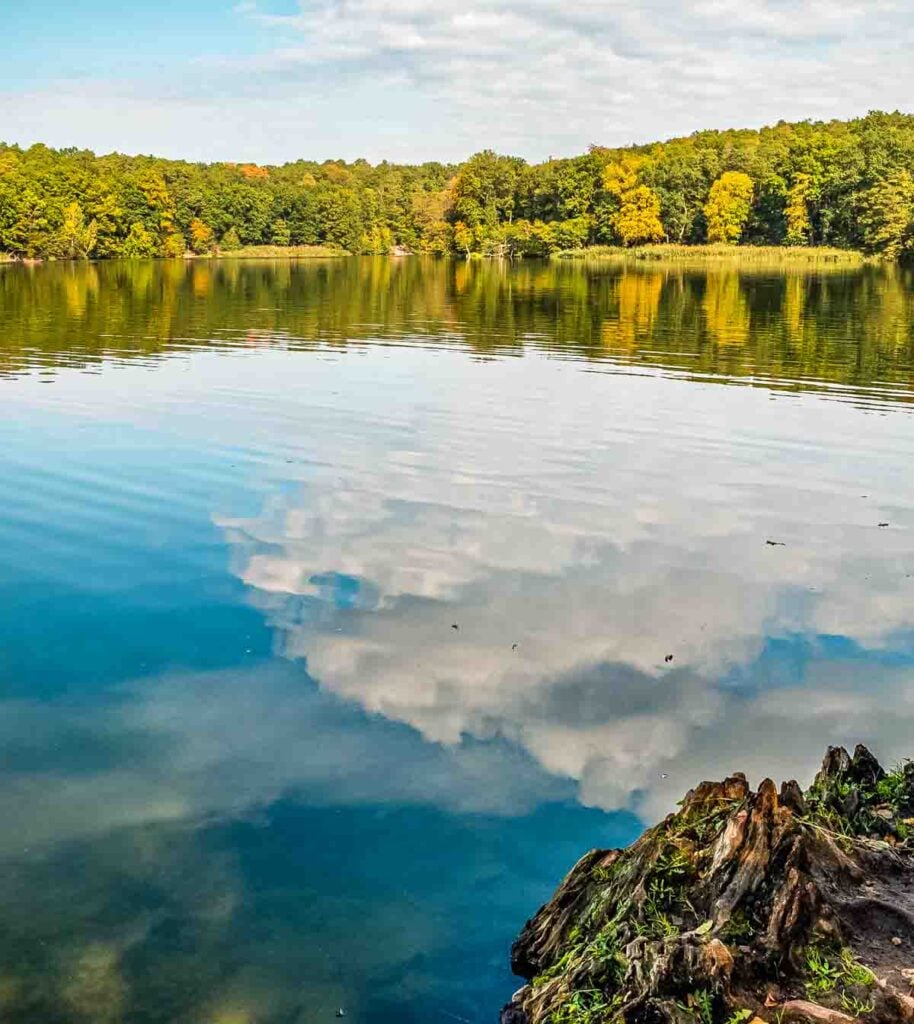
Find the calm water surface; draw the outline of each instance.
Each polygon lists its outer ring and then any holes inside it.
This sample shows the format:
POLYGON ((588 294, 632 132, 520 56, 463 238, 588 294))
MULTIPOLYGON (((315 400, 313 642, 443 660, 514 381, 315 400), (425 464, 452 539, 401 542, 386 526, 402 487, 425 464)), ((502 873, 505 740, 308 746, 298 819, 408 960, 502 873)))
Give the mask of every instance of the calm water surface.
POLYGON ((914 751, 914 279, 900 270, 805 273, 531 264, 515 267, 369 259, 321 263, 119 264, 0 269, 0 1012, 8 1022, 330 1022, 341 1006, 352 1023, 490 1022, 514 986, 507 967, 510 938, 585 848, 628 842, 697 780, 735 769, 808 778, 826 743, 866 741, 888 762, 914 751))

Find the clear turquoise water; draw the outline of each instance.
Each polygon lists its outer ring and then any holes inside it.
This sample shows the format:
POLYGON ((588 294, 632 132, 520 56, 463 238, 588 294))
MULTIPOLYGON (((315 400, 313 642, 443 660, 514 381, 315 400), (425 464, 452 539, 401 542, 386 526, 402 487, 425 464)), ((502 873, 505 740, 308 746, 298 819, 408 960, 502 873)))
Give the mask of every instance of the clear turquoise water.
POLYGON ((874 270, 817 274, 354 260, 329 263, 121 264, 0 269, 0 1009, 8 1021, 293 1022, 331 1020, 340 1006, 352 1022, 491 1021, 512 990, 507 951, 518 929, 585 849, 628 842, 698 780, 736 769, 809 779, 826 743, 866 741, 886 762, 914 753, 914 291, 909 273, 874 270))

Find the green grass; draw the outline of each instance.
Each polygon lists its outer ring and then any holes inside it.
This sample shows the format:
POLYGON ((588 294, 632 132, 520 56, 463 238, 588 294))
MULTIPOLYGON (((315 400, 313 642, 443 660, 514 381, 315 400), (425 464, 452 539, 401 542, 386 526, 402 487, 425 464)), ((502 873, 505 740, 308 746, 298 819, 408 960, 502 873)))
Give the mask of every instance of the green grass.
POLYGON ((907 762, 901 762, 890 771, 876 784, 876 795, 884 801, 894 806, 898 806, 907 797, 909 782, 910 782, 906 768, 907 762))
POLYGON ((819 266, 826 265, 860 265, 867 259, 861 252, 825 247, 730 245, 724 244, 688 245, 658 244, 627 248, 608 246, 595 246, 558 252, 552 256, 557 259, 637 261, 644 262, 701 262, 737 262, 742 264, 819 266))
MULTIPOLYGON (((860 990, 868 990, 876 984, 875 975, 855 958, 852 951, 847 946, 833 953, 814 945, 807 947, 804 957, 804 966, 807 979, 805 987, 807 996, 814 1001, 833 992, 838 994, 844 1007, 848 1009, 857 1009, 869 1004, 859 998, 860 990)), ((871 1008, 862 1012, 870 1012, 871 1008)))
POLYGON ((747 1008, 742 1008, 735 1011, 726 1019, 725 1024, 742 1024, 754 1016, 753 1011, 747 1008))
POLYGON ((713 999, 709 991, 701 989, 688 994, 685 1004, 679 1003, 680 1008, 697 1024, 714 1024, 714 1010, 713 999))
POLYGON ((300 259, 321 258, 335 258, 350 255, 344 250, 323 246, 291 246, 253 245, 242 247, 236 250, 219 252, 218 257, 222 259, 290 258, 300 259))
POLYGON ((737 908, 732 914, 728 922, 722 931, 725 937, 729 940, 736 943, 740 943, 752 938, 754 929, 752 924, 745 912, 742 908, 737 908))
POLYGON ((617 995, 608 1001, 604 993, 597 989, 585 989, 572 992, 568 999, 553 1012, 550 1018, 551 1024, 603 1024, 614 1019, 621 1005, 621 997, 617 995))

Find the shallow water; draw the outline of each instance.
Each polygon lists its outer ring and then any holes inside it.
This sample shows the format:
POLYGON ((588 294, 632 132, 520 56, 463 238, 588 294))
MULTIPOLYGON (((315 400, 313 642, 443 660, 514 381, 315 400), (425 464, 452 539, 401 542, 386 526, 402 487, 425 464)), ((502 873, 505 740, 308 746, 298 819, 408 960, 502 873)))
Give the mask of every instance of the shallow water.
POLYGON ((736 769, 809 779, 826 743, 866 741, 887 762, 914 752, 914 283, 910 272, 872 268, 814 273, 532 264, 517 266, 367 259, 329 262, 0 267, 0 1009, 8 1021, 297 1022, 331 1020, 340 1006, 356 1022, 491 1021, 512 990, 507 954, 512 936, 584 849, 627 842, 698 780, 736 769))

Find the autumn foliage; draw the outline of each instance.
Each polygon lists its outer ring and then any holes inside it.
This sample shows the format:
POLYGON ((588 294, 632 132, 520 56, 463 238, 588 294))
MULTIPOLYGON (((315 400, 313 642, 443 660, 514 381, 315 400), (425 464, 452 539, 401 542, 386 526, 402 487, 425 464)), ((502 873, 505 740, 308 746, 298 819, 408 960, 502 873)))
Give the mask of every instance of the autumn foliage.
POLYGON ((95 258, 200 255, 258 245, 325 246, 354 253, 416 252, 506 257, 537 256, 595 245, 625 247, 664 242, 685 245, 713 242, 783 246, 828 246, 866 251, 895 261, 914 253, 914 115, 874 113, 852 121, 782 123, 757 131, 702 132, 661 143, 618 149, 593 146, 586 154, 534 164, 486 150, 457 165, 431 162, 413 166, 338 160, 294 162, 269 168, 252 163, 202 164, 114 154, 98 157, 86 151, 0 145, 0 252, 20 257, 95 258))

